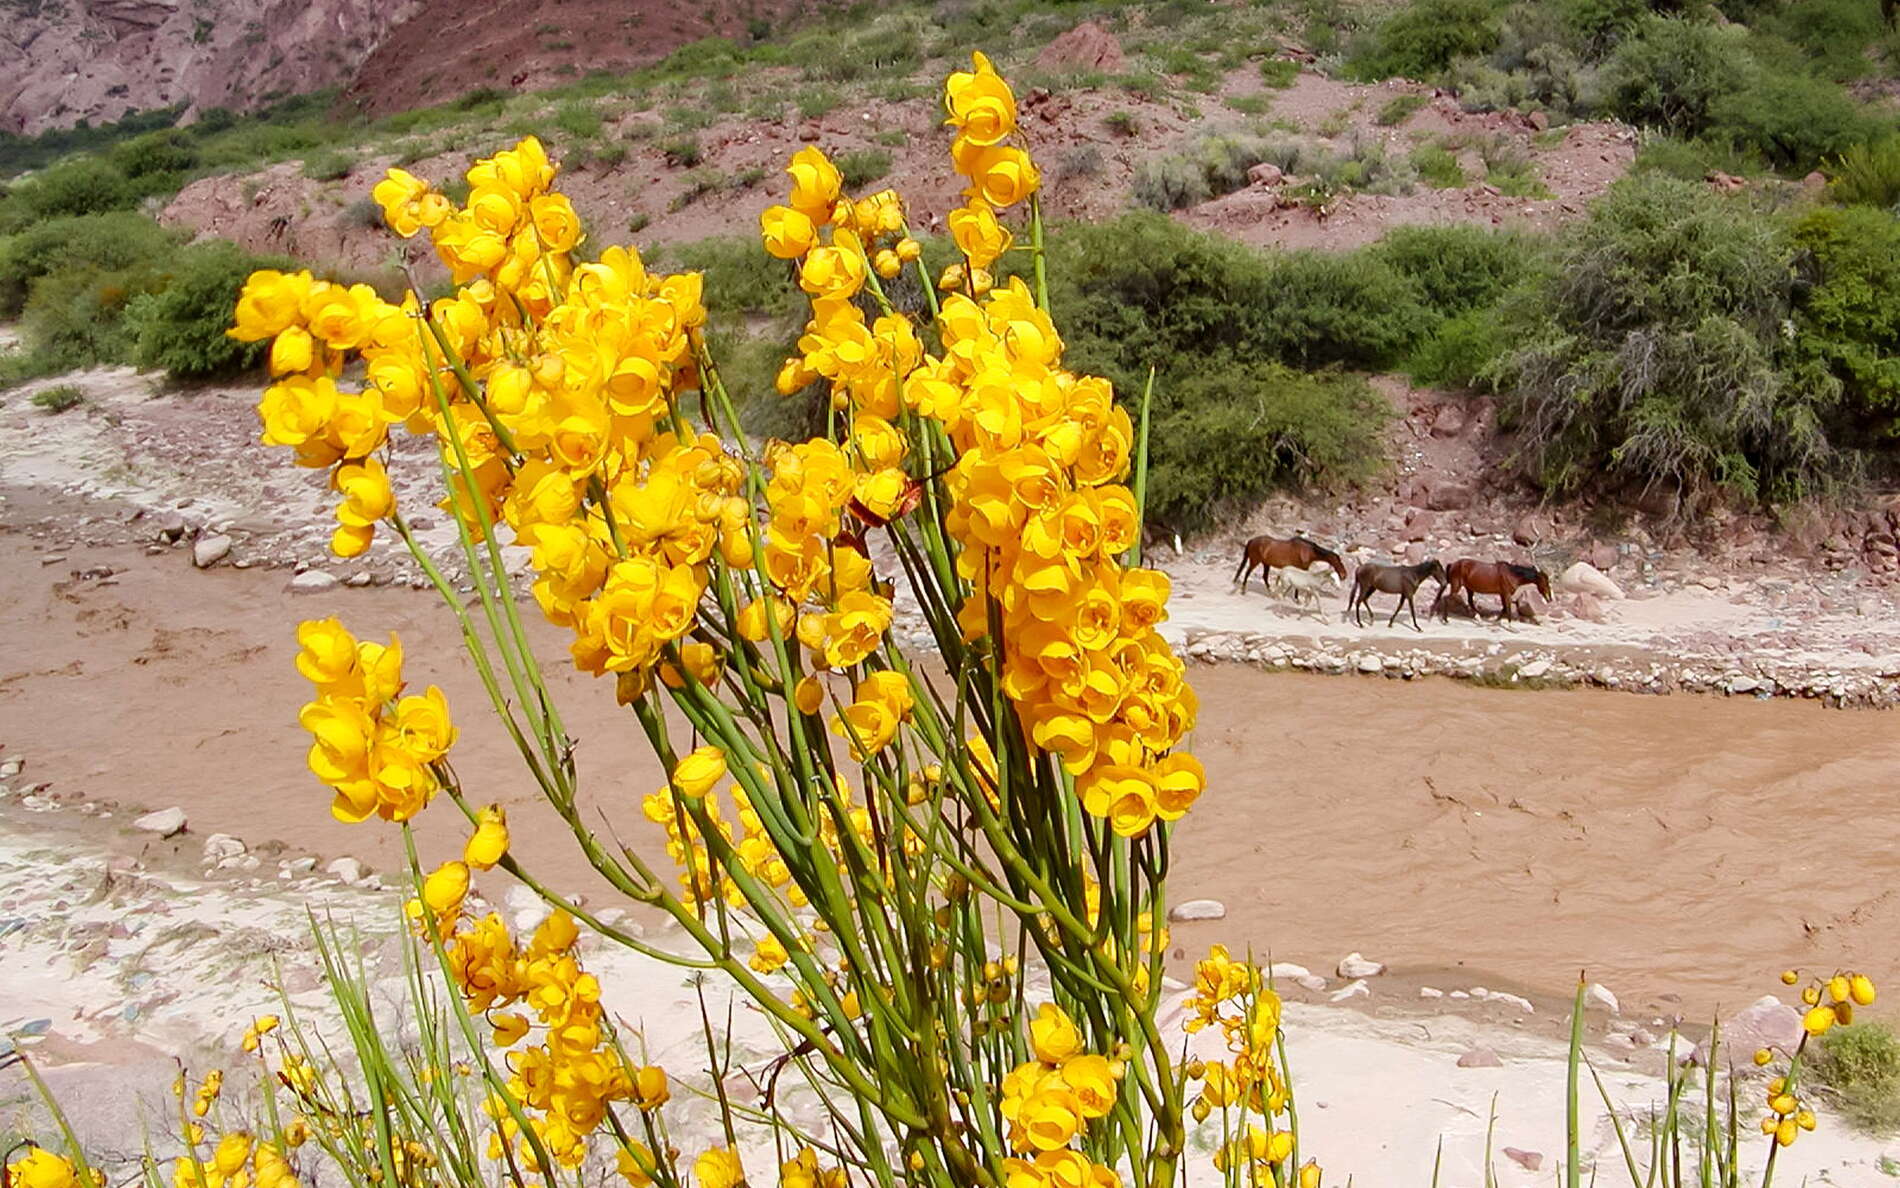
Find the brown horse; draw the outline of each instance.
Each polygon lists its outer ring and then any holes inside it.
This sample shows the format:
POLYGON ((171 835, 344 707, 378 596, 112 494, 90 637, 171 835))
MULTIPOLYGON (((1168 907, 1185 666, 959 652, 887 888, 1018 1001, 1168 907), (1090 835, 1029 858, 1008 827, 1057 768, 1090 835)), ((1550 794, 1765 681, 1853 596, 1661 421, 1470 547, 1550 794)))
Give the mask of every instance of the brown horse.
POLYGON ((1235 578, 1241 593, 1245 592, 1247 580, 1256 568, 1264 568, 1263 578, 1270 587, 1273 569, 1287 567, 1304 570, 1318 561, 1328 564, 1343 582, 1346 577, 1346 569, 1340 555, 1298 534, 1290 538, 1282 539, 1266 535, 1257 536, 1246 542, 1235 578))
POLYGON ((1497 595, 1502 601, 1501 617, 1507 621, 1513 618, 1517 592, 1524 586, 1534 586, 1547 601, 1551 598, 1549 579, 1543 571, 1534 567, 1504 562, 1486 562, 1465 558, 1453 562, 1447 569, 1447 579, 1437 601, 1441 619, 1448 618, 1450 601, 1463 592, 1469 612, 1475 617, 1478 613, 1473 599, 1476 594, 1497 595))
POLYGON ((1387 627, 1394 626, 1399 610, 1409 608, 1415 630, 1422 631, 1417 619, 1414 597, 1418 586, 1429 577, 1439 581, 1441 599, 1447 582, 1447 574, 1444 566, 1436 560, 1428 560, 1412 566, 1389 565, 1370 562, 1362 563, 1355 572, 1352 592, 1349 600, 1348 611, 1356 625, 1361 625, 1358 611, 1363 607, 1372 621, 1376 621, 1376 614, 1370 612, 1369 599, 1373 593, 1392 593, 1399 596, 1387 627))

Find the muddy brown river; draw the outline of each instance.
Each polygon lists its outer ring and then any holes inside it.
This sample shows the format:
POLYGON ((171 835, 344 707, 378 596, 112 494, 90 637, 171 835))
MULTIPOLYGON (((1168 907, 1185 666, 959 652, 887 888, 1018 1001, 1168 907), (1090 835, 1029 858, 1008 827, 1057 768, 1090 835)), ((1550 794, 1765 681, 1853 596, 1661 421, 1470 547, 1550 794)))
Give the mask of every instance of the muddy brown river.
MULTIPOLYGON (((1895 849, 1900 720, 1885 712, 1824 710, 1814 704, 1582 691, 1532 693, 1372 678, 1274 675, 1239 667, 1195 667, 1203 714, 1193 747, 1210 769, 1210 791, 1175 833, 1174 898, 1219 898, 1228 917, 1174 929, 1184 962, 1213 942, 1326 972, 1350 949, 1390 963, 1397 974, 1448 988, 1478 984, 1560 993, 1581 968, 1625 997, 1730 1011, 1769 989, 1783 966, 1850 964, 1887 979, 1900 970, 1900 849, 1895 849)), ((385 871, 399 865, 400 836, 387 825, 344 826, 329 818, 326 792, 304 771, 296 713, 307 691, 291 667, 295 621, 335 613, 361 635, 402 632, 411 684, 442 683, 464 729, 456 764, 472 796, 509 805, 520 857, 543 870, 572 869, 572 843, 538 802, 462 662, 451 618, 428 593, 380 588, 290 596, 282 572, 192 569, 184 554, 101 548, 46 566, 31 541, 0 533, 0 741, 59 796, 187 809, 195 836, 228 831, 256 844, 273 838, 326 857, 350 853, 385 871), (106 581, 71 576, 93 565, 119 570, 106 581)), ((628 842, 657 857, 659 848, 637 805, 659 774, 608 686, 558 667, 562 644, 549 630, 545 652, 592 798, 628 842)), ((446 806, 420 825, 426 859, 459 850, 462 828, 446 806)))

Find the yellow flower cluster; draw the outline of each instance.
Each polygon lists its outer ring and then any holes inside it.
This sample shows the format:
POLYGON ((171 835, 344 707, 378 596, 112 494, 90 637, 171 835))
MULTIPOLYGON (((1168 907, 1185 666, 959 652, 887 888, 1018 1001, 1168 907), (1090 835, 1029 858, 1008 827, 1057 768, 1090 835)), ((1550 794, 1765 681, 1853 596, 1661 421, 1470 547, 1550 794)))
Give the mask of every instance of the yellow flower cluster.
MULTIPOLYGON (((666 1074, 656 1067, 628 1069, 609 1040, 596 977, 582 969, 576 952, 580 932, 568 912, 558 910, 540 925, 526 946, 518 946, 498 914, 491 913, 449 933, 445 945, 450 968, 470 1011, 487 1013, 496 1046, 508 1049, 509 1092, 530 1111, 527 1118, 541 1144, 562 1167, 578 1167, 586 1153, 586 1139, 607 1120, 608 1102, 632 1101, 644 1109, 658 1108, 669 1096, 666 1074), (530 1036, 538 1025, 538 1042, 530 1036)), ((467 867, 451 862, 425 882, 424 905, 439 918, 456 919, 467 887, 467 867), (439 874, 445 879, 440 889, 431 885, 439 874)), ((499 1101, 487 1106, 499 1129, 491 1139, 490 1158, 503 1158, 503 1143, 532 1167, 535 1159, 531 1144, 523 1143, 516 1121, 499 1101)))
MULTIPOLYGON (((1801 1002, 1807 1008, 1803 1016, 1803 1035, 1787 1075, 1774 1077, 1768 1082, 1765 1093, 1767 1110, 1760 1122, 1760 1129, 1779 1146, 1790 1146, 1802 1132, 1815 1130, 1816 1116, 1799 1094, 1792 1069, 1810 1039, 1823 1036, 1837 1026, 1851 1026, 1856 1008, 1870 1006, 1877 998, 1876 986, 1868 976, 1850 971, 1839 971, 1826 978, 1813 977, 1801 992, 1801 1002)), ((1765 1047, 1754 1054, 1755 1065, 1764 1066, 1774 1061, 1775 1053, 1765 1047)), ((1800 972, 1788 969, 1780 976, 1784 984, 1792 986, 1802 981, 1800 972)))
POLYGON ((335 618, 300 623, 296 667, 315 687, 315 698, 301 709, 299 721, 314 739, 306 760, 312 773, 333 790, 332 814, 341 821, 359 822, 374 814, 391 821, 408 820, 428 804, 439 786, 434 764, 445 756, 457 737, 443 692, 432 684, 423 695, 403 696, 401 641, 392 634, 388 645, 356 640, 335 618))
POLYGON ((278 1146, 274 1143, 256 1141, 252 1135, 242 1132, 230 1132, 221 1137, 208 1158, 199 1157, 195 1149, 186 1157, 180 1158, 174 1163, 173 1180, 174 1188, 297 1188, 300 1183, 278 1146))
MULTIPOLYGON (((1119 563, 1137 539, 1139 513, 1132 493, 1122 483, 1134 445, 1131 421, 1102 379, 1076 376, 1060 368, 1061 337, 1020 279, 978 298, 962 291, 946 297, 939 315, 941 354, 926 354, 908 318, 890 311, 868 325, 856 297, 869 284, 865 243, 840 223, 829 238, 786 235, 787 213, 847 205, 823 156, 808 148, 794 158, 792 205, 767 212, 763 227, 769 251, 796 259, 814 314, 780 380, 786 392, 822 377, 850 419, 845 449, 818 442, 784 449, 776 459, 764 569, 793 603, 834 580, 832 609, 821 624, 800 624, 799 637, 833 667, 855 662, 888 624, 888 603, 857 585, 870 573, 837 511, 844 505, 866 523, 881 524, 913 507, 920 487, 904 470, 908 443, 892 426, 906 413, 938 421, 958 456, 947 482, 954 501, 945 522, 960 547, 957 573, 974 588, 959 616, 967 637, 986 635, 992 602, 1000 611, 1007 689, 1033 742, 1065 763, 1086 809, 1129 837, 1182 815, 1204 787, 1204 771, 1191 756, 1168 754, 1193 725, 1197 707, 1182 663, 1154 628, 1164 617, 1169 584, 1164 574, 1119 563)), ((1036 188, 1034 167, 1025 151, 1001 142, 1015 131, 1015 102, 1007 86, 979 54, 975 71, 953 75, 946 90, 957 167, 971 182, 969 206, 955 218, 972 268, 1003 250, 992 209, 1022 200, 1036 188)), ((836 729, 863 738, 860 755, 874 753, 903 712, 876 687, 858 692, 836 729)))
MULTIPOLYGON (((726 819, 714 787, 728 774, 724 753, 714 746, 703 746, 677 761, 669 784, 644 797, 643 815, 666 830, 668 856, 681 868, 682 900, 691 908, 720 896, 735 909, 747 906, 744 894, 728 874, 716 874, 697 822, 677 809, 674 793, 703 803, 709 819, 733 853, 736 868, 783 894, 794 909, 808 904, 742 784, 734 780, 725 790, 733 805, 739 828, 726 819)), ((873 824, 866 808, 852 804, 852 788, 840 781, 838 791, 849 828, 862 843, 871 841, 873 824)), ((840 833, 831 813, 823 813, 817 821, 819 843, 836 855, 840 849, 840 833)), ((785 955, 779 941, 760 942, 770 966, 764 973, 784 963, 785 955)))
MULTIPOLYGON (((3 1168, 5 1183, 18 1188, 80 1188, 86 1182, 73 1162, 55 1152, 28 1143, 17 1155, 11 1152, 3 1168)), ((104 1174, 93 1169, 91 1182, 99 1188, 104 1188, 104 1174)))
POLYGON ((1089 1122, 1106 1117, 1114 1106, 1123 1067, 1101 1055, 1083 1052, 1083 1039, 1074 1021, 1057 1005, 1045 1002, 1029 1025, 1033 1059, 1018 1066, 1002 1082, 1002 1112, 1009 1125, 1008 1142, 1022 1156, 1005 1160, 1004 1171, 1007 1188, 1113 1188, 1121 1182, 1112 1168, 1091 1162, 1084 1153, 1070 1147, 1089 1122))
POLYGON ((535 597, 549 619, 575 631, 574 660, 586 672, 619 674, 629 695, 638 692, 664 649, 691 627, 715 548, 735 566, 750 563, 750 507, 737 496, 744 473, 713 436, 684 433, 672 424, 671 398, 697 385, 696 336, 705 319, 699 275, 653 276, 629 248, 609 247, 594 263, 574 263, 581 228, 567 198, 551 189, 557 169, 530 137, 468 170, 469 198, 459 207, 404 171, 393 168, 374 191, 391 228, 405 237, 426 229, 459 290, 427 307, 389 305, 363 286, 345 289, 301 275, 260 272, 251 277, 238 304, 233 335, 248 341, 272 339, 274 382, 259 405, 267 443, 292 446, 304 465, 336 467, 334 483, 343 496, 334 548, 345 556, 367 548, 375 523, 394 512, 386 475, 373 457, 393 422, 434 437, 455 478, 445 505, 479 540, 493 523, 505 523, 532 553, 535 597), (363 390, 342 391, 337 382, 350 359, 362 360, 363 390))
MULTIPOLYGON (((1192 1109, 1196 1121, 1204 1121, 1215 1111, 1238 1110, 1242 1122, 1230 1129, 1237 1135, 1217 1150, 1214 1159, 1217 1170, 1248 1169, 1257 1188, 1266 1188, 1284 1182, 1278 1170, 1293 1154, 1297 1143, 1292 1130, 1264 1128, 1245 1121, 1251 1113, 1268 1126, 1289 1108, 1292 1093, 1276 1057, 1282 1011, 1281 1000, 1252 961, 1235 961, 1224 946, 1215 945, 1197 965, 1194 988, 1186 1001, 1188 1016, 1184 1026, 1190 1034, 1218 1026, 1230 1056, 1229 1060, 1195 1061, 1188 1070, 1202 1082, 1192 1109)), ((1304 1188, 1319 1184, 1319 1165, 1310 1162, 1299 1171, 1298 1183, 1304 1188)))
POLYGON ((950 266, 939 281, 949 291, 964 288, 979 296, 991 288, 990 265, 1011 247, 1014 237, 997 219, 997 210, 1023 201, 1040 187, 1040 177, 1027 151, 1004 143, 1017 129, 1017 110, 1013 93, 984 54, 974 53, 972 71, 953 73, 947 81, 945 94, 946 124, 958 132, 950 152, 955 169, 966 178, 965 205, 950 213, 947 222, 953 238, 967 262, 950 266))

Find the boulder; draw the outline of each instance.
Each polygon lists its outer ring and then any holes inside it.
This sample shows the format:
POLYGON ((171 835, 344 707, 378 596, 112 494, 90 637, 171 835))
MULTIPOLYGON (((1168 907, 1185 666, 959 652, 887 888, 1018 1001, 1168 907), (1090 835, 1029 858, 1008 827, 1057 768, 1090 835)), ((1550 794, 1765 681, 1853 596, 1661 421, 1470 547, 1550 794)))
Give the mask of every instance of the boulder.
POLYGON ((1772 995, 1765 995, 1750 1006, 1730 1018, 1722 1030, 1722 1040, 1732 1062, 1747 1062, 1755 1051, 1762 1048, 1777 1049, 1784 1054, 1792 1052, 1804 1034, 1801 1012, 1772 995))
POLYGON ((200 569, 212 567, 229 555, 233 543, 230 537, 223 535, 211 535, 199 538, 193 545, 193 564, 200 569))
POLYGON ((1420 564, 1428 558, 1428 550, 1426 544, 1422 541, 1411 541, 1405 547, 1403 553, 1404 562, 1409 565, 1420 564))
POLYGON ((1226 914, 1226 907, 1221 901, 1210 899, 1195 899, 1176 904, 1169 912, 1169 919, 1176 922, 1210 921, 1223 919, 1226 914))
POLYGON ((1369 988, 1363 979, 1359 979, 1334 992, 1329 996, 1329 1000, 1336 1003, 1345 1001, 1355 998, 1368 998, 1372 995, 1369 988))
POLYGON ((1124 54, 1117 38, 1100 23, 1090 19, 1078 25, 1051 41, 1036 58, 1036 65, 1039 69, 1051 71, 1083 70, 1116 73, 1123 69, 1125 62, 1124 54))
POLYGON ((1281 168, 1269 162, 1262 162, 1254 165, 1248 169, 1247 174, 1250 184, 1257 187, 1270 188, 1279 186, 1284 181, 1284 174, 1281 168))
POLYGON ((1613 1015, 1620 1013, 1620 1005, 1614 993, 1600 983, 1590 983, 1586 989, 1584 999, 1586 1006, 1596 1006, 1601 1007, 1613 1015))
POLYGON ((1527 663, 1517 670, 1517 675, 1524 679, 1536 679, 1544 676, 1549 673, 1552 667, 1552 662, 1548 659, 1540 658, 1527 663))
POLYGON ((168 838, 185 831, 187 827, 187 816, 181 808, 173 807, 143 815, 134 821, 134 828, 144 832, 155 834, 162 838, 168 838))
POLYGON ((335 576, 322 570, 311 569, 293 576, 286 587, 292 593, 301 594, 322 593, 335 587, 340 583, 335 576))
POLYGON ((1433 484, 1428 490, 1426 508, 1435 511, 1455 511, 1469 509, 1474 499, 1474 493, 1468 485, 1450 482, 1433 484))
POLYGON ((1577 561, 1559 575, 1556 585, 1558 590, 1568 594, 1589 595, 1598 599, 1613 601, 1624 598, 1624 592, 1616 583, 1587 561, 1577 561))
POLYGON ((1606 573, 1613 569, 1620 560, 1620 553, 1614 545, 1603 543, 1598 543, 1593 545, 1583 559, 1589 561, 1591 565, 1606 573))
POLYGON ((1812 193, 1817 193, 1825 190, 1828 184, 1826 176, 1821 171, 1815 170, 1804 176, 1801 183, 1802 190, 1812 193))
POLYGON ((1361 979, 1380 975, 1386 971, 1386 965, 1366 958, 1360 953, 1355 951, 1348 954, 1338 962, 1337 972, 1340 977, 1350 979, 1361 979))
POLYGON ((347 884, 357 884, 366 877, 367 872, 361 862, 353 857, 343 856, 332 861, 324 867, 324 871, 347 884))
POLYGON ((1433 419, 1430 429, 1433 436, 1441 438, 1450 438, 1459 436, 1465 429, 1467 422, 1465 411, 1457 404, 1447 404, 1440 407, 1433 419))
POLYGON ((205 840, 203 851, 205 860, 219 862, 229 859, 242 857, 246 853, 247 847, 243 841, 230 835, 219 833, 210 836, 205 840))

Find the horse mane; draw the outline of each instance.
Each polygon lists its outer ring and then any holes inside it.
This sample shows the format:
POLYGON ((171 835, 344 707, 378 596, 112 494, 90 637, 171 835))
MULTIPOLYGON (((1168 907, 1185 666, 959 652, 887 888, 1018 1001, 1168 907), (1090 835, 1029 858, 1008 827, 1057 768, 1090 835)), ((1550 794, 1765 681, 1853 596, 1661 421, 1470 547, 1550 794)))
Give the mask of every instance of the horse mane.
POLYGON ((1292 539, 1309 545, 1320 558, 1330 560, 1339 560, 1341 555, 1308 537, 1302 532, 1295 532, 1292 539))
POLYGON ((1507 562, 1504 567, 1520 580, 1526 582, 1535 582, 1543 577, 1542 571, 1533 566, 1521 565, 1507 562))

